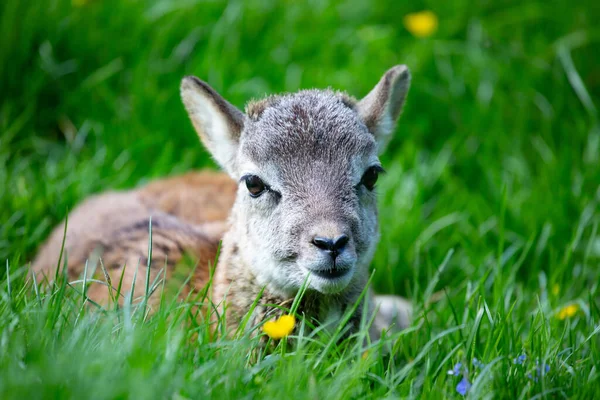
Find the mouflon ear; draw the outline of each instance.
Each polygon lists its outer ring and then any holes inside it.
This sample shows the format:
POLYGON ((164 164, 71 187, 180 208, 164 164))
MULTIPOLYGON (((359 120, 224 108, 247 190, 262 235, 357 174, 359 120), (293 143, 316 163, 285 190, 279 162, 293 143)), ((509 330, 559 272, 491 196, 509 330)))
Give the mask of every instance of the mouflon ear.
POLYGON ((405 65, 399 65, 393 67, 386 72, 375 87, 361 100, 357 103, 357 112, 369 130, 374 136, 378 143, 380 153, 384 151, 394 131, 396 122, 402 110, 409 89, 411 77, 409 70, 405 65))
POLYGON ((202 142, 218 163, 232 176, 236 169, 236 156, 240 138, 244 123, 244 114, 234 106, 229 103, 205 82, 193 76, 188 76, 183 78, 180 89, 182 100, 193 124, 202 142))

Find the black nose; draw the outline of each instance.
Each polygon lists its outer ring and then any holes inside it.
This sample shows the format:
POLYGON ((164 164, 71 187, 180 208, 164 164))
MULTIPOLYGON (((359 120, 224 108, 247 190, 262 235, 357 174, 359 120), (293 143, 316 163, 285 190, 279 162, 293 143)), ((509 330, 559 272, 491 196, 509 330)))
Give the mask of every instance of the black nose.
POLYGON ((341 253, 348 242, 349 238, 347 235, 343 234, 334 239, 319 237, 318 236, 313 238, 312 243, 314 245, 318 248, 329 253, 334 259, 341 253))

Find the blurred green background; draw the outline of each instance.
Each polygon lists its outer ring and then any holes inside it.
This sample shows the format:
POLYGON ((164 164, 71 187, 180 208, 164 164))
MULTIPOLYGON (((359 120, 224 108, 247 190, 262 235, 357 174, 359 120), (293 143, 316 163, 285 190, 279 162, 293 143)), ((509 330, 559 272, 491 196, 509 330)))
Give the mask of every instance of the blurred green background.
POLYGON ((600 193, 600 133, 597 108, 600 98, 600 12, 596 2, 542 1, 312 1, 156 1, 52 0, 37 2, 5 0, 0 7, 0 260, 8 259, 15 268, 28 262, 52 227, 85 196, 110 188, 129 188, 154 178, 214 165, 199 143, 180 102, 178 88, 181 77, 190 73, 203 78, 240 109, 248 99, 271 93, 330 86, 360 97, 366 94, 388 67, 405 62, 413 73, 413 84, 405 111, 388 152, 382 158, 388 173, 380 187, 382 239, 375 261, 376 285, 381 291, 410 294, 415 285, 425 285, 450 248, 455 250, 441 282, 458 286, 468 277, 484 277, 493 265, 520 262, 514 270, 521 282, 537 282, 541 272, 549 284, 578 280, 569 290, 579 292, 599 278, 600 242, 597 235, 600 193), (414 37, 403 24, 406 14, 430 9, 440 21, 437 30, 427 37, 414 37))

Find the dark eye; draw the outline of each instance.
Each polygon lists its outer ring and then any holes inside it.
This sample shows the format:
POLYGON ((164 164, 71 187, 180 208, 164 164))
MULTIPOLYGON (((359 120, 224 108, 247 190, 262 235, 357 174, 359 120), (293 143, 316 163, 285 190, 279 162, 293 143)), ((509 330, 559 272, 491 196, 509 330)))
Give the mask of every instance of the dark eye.
POLYGON ((248 175, 243 178, 245 180, 246 186, 249 192, 252 197, 258 197, 269 188, 266 185, 258 176, 254 175, 248 175))
POLYGON ((361 184, 365 186, 369 191, 373 190, 378 179, 379 174, 383 171, 382 167, 378 166, 371 166, 366 170, 361 179, 361 184))

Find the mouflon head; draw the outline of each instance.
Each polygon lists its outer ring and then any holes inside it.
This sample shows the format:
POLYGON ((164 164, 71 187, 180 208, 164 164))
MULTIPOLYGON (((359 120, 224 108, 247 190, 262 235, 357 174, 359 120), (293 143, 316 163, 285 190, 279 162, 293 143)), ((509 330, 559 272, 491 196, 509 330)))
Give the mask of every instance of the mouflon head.
POLYGON ((184 77, 181 86, 181 95, 192 122, 203 143, 216 160, 239 185, 231 219, 239 251, 259 282, 278 292, 293 295, 308 277, 309 288, 325 294, 341 293, 351 287, 364 287, 368 273, 368 268, 378 240, 376 182, 383 169, 378 157, 390 139, 404 103, 410 85, 410 74, 406 66, 395 66, 386 72, 378 83, 366 97, 357 101, 345 94, 329 90, 304 90, 296 93, 273 96, 248 104, 245 114, 225 100, 206 83, 194 77, 184 77))

